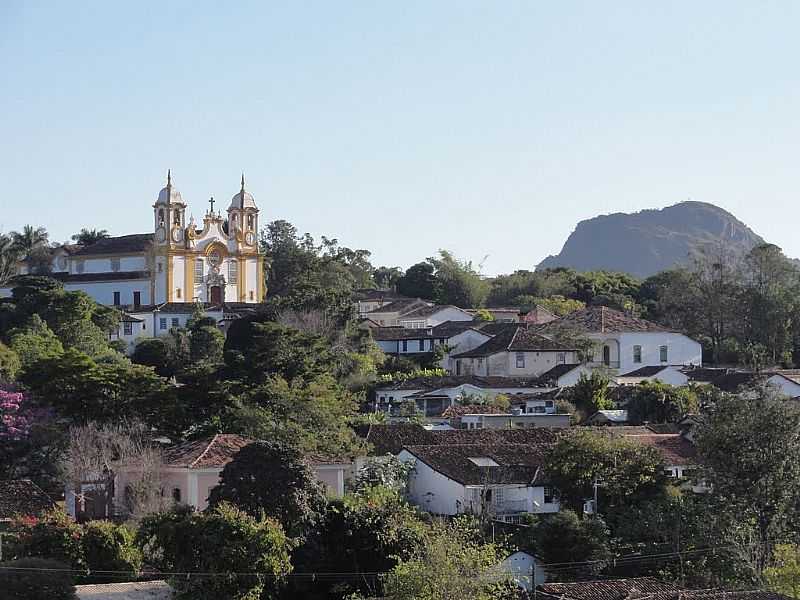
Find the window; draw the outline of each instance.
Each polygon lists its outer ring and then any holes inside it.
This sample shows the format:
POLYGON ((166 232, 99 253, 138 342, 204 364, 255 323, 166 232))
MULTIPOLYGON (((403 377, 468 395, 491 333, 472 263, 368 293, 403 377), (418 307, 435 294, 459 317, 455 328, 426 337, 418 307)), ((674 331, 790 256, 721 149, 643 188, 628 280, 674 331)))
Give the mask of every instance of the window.
POLYGON ((461 375, 461 360, 459 359, 460 360, 456 360, 456 375, 461 375))
POLYGON ((641 363, 642 361, 642 348, 640 345, 637 345, 633 346, 633 362, 636 363, 641 363))
POLYGON ((544 406, 534 406, 533 408, 533 412, 537 414, 543 414, 547 411, 546 410, 544 406))
POLYGON ((255 220, 254 219, 254 215, 250 214, 248 214, 247 219, 248 230, 253 230, 254 228, 254 224, 255 220))
POLYGON ((543 490, 544 496, 544 502, 547 504, 551 504, 557 502, 557 494, 554 488, 549 486, 545 486, 543 490))
POLYGON ((660 361, 663 362, 668 362, 668 346, 664 345, 662 345, 659 349, 660 357, 660 361))
POLYGON ((439 344, 441 345, 445 345, 447 341, 447 339, 445 338, 440 338, 439 340, 439 344))
POLYGON ((482 368, 483 364, 483 358, 479 357, 477 360, 478 367, 481 368, 482 368))
POLYGON ((520 369, 525 368, 525 354, 521 352, 517 352, 519 353, 516 353, 516 368, 520 369))
POLYGON ((176 225, 180 225, 181 223, 181 214, 179 210, 175 210, 174 213, 174 224, 176 225))
POLYGON ((611 362, 611 351, 610 347, 606 345, 606 346, 603 347, 603 364, 606 366, 610 366, 611 362))
POLYGON ((132 322, 128 321, 123 322, 124 335, 129 336, 133 334, 132 322))
POLYGON ((545 400, 545 405, 547 408, 551 408, 554 406, 554 402, 551 400, 547 400, 546 402, 545 400))
POLYGON ((172 489, 172 499, 176 502, 181 502, 181 489, 177 487, 172 489))
POLYGON ((78 261, 77 261, 75 266, 76 272, 80 274, 84 272, 85 266, 84 261, 80 260, 78 261))
POLYGON ((176 298, 180 299, 181 297, 181 290, 180 288, 176 288, 176 298))
POLYGON ((494 488, 493 493, 492 503, 496 506, 502 506, 504 503, 504 493, 506 491, 502 488, 494 488))
POLYGON ((159 273, 163 272, 163 264, 162 262, 158 262, 157 265, 157 270, 159 273))
POLYGON ((228 283, 233 284, 238 284, 238 261, 234 260, 230 260, 228 267, 228 283))
POLYGON ((408 348, 408 344, 407 340, 403 340, 402 343, 402 352, 407 352, 408 348))
POLYGON ((419 351, 422 352, 425 350, 424 345, 424 340, 420 339, 422 340, 419 340, 419 351))
POLYGON ((254 292, 251 290, 249 293, 249 298, 251 301, 254 300, 254 292))
POLYGON ((159 322, 159 326, 161 330, 166 330, 167 328, 167 319, 165 318, 160 318, 159 322))
POLYGON ((203 279, 204 267, 202 259, 196 259, 195 264, 194 275, 194 279, 195 283, 202 283, 203 279))
POLYGON ((139 306, 141 305, 141 292, 139 291, 134 291, 133 294, 133 300, 134 306, 138 307, 139 306))
POLYGON ((171 326, 176 328, 180 326, 180 323, 179 318, 172 318, 171 321, 171 326))
POLYGON ((560 364, 565 364, 566 362, 566 354, 564 353, 558 353, 557 358, 557 363, 560 364))
POLYGON ((113 294, 113 302, 114 306, 119 306, 121 303, 121 293, 118 291, 114 291, 113 294))
POLYGON ((118 258, 112 258, 110 261, 112 271, 116 272, 120 270, 120 259, 118 258))

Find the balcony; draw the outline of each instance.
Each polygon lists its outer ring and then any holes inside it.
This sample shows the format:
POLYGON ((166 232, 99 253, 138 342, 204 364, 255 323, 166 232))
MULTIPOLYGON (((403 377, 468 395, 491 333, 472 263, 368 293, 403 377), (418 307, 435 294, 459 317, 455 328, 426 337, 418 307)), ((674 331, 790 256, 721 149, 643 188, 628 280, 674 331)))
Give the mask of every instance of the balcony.
POLYGON ((508 500, 495 504, 491 504, 489 511, 496 515, 501 515, 525 513, 529 512, 529 508, 528 501, 524 499, 519 500, 508 500))

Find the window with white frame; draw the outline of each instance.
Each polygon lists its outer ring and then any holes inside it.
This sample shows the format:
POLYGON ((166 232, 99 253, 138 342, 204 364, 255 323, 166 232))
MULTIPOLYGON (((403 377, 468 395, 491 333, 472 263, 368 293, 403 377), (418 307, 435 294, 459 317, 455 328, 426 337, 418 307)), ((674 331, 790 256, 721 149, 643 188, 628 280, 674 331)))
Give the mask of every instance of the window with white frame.
POLYGON ((642 346, 640 345, 634 345, 633 348, 633 362, 636 363, 641 363, 642 361, 642 346))
POLYGON ((159 321, 159 328, 162 330, 166 330, 167 328, 167 319, 165 318, 160 318, 159 321))
POLYGON ((557 358, 557 363, 560 364, 565 364, 566 362, 566 353, 561 352, 563 353, 558 353, 557 358))
POLYGON ((133 333, 133 326, 132 328, 133 323, 129 321, 125 321, 123 324, 123 329, 124 329, 123 333, 127 336, 131 336, 133 333))
POLYGON ((662 345, 659 349, 660 358, 660 362, 668 362, 668 346, 666 345, 662 345))
POLYGON ((425 340, 424 339, 420 339, 419 342, 419 351, 422 352, 425 350, 424 345, 425 340))
POLYGON ((521 352, 517 352, 516 355, 516 368, 520 369, 525 368, 525 353, 521 352))
POLYGON ((180 323, 179 318, 175 318, 175 317, 171 319, 171 326, 175 328, 179 327, 180 325, 180 323))
POLYGON ((120 270, 121 263, 119 258, 112 258, 110 261, 112 271, 116 272, 120 270))
POLYGON ((549 486, 545 486, 543 490, 544 496, 544 503, 549 504, 555 503, 558 497, 555 488, 549 486))
POLYGON ((194 273, 194 283, 202 283, 203 281, 204 270, 203 259, 199 258, 195 260, 194 273))
POLYGON ((228 284, 238 284, 238 261, 234 260, 230 260, 228 267, 228 284))

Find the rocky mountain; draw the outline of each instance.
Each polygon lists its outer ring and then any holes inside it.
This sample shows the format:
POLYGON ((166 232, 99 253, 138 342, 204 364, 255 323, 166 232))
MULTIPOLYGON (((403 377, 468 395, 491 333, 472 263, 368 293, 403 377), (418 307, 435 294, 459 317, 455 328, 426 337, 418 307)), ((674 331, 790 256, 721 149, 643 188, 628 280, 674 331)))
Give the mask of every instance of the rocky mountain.
POLYGON ((688 200, 663 209, 644 210, 633 214, 619 213, 604 215, 581 221, 569 237, 558 255, 549 256, 538 265, 538 269, 562 266, 582 271, 602 269, 627 272, 640 277, 646 277, 689 260, 692 255, 705 246, 723 243, 735 252, 745 252, 765 241, 730 213, 712 204, 688 200))

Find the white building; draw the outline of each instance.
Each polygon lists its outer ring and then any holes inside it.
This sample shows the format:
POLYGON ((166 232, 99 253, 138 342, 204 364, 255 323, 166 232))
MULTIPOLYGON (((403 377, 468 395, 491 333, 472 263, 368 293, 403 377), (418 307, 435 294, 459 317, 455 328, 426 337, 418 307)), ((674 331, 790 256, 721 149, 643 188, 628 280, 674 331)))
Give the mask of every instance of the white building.
POLYGON ((468 350, 474 348, 491 339, 490 335, 472 326, 472 322, 452 322, 448 321, 432 327, 421 328, 391 327, 375 327, 371 329, 373 338, 384 353, 397 356, 432 353, 438 346, 446 346, 449 353, 468 350))
POLYGON ((409 481, 408 494, 411 502, 430 513, 442 515, 483 514, 498 520, 518 521, 522 515, 558 512, 560 506, 556 491, 546 483, 541 473, 542 449, 532 445, 496 445, 465 444, 457 445, 406 446, 397 456, 400 460, 414 465, 409 481))
POLYGON ((685 366, 702 364, 702 349, 700 344, 681 333, 663 327, 655 323, 605 307, 587 307, 537 328, 539 333, 552 336, 585 337, 594 343, 593 351, 589 361, 590 365, 608 369, 614 374, 625 374, 647 366, 685 366))
POLYGON ((471 323, 473 320, 473 315, 466 311, 451 305, 432 305, 428 306, 422 306, 398 317, 397 322, 398 326, 411 329, 419 329, 435 327, 444 323, 451 322, 464 322, 471 323))

